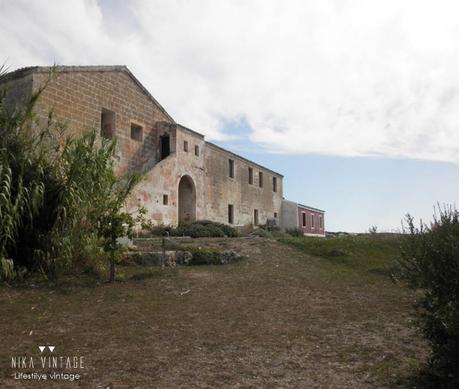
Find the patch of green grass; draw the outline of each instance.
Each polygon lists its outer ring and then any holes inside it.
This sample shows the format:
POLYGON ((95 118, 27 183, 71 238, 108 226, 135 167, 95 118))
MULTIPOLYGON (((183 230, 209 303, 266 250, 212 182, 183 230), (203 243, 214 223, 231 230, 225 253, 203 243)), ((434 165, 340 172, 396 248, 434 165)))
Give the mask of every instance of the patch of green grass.
POLYGON ((328 238, 304 237, 287 237, 276 239, 281 242, 295 247, 309 255, 323 258, 328 260, 329 264, 334 266, 336 270, 346 271, 346 269, 354 272, 388 276, 394 260, 399 255, 400 245, 399 237, 390 235, 376 235, 349 236, 328 238))

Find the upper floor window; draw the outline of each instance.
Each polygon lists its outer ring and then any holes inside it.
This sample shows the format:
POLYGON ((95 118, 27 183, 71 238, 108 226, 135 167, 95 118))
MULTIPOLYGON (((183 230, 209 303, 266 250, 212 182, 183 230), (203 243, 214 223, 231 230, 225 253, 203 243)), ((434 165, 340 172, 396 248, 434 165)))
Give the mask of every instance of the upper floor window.
POLYGON ((168 196, 169 195, 165 194, 163 196, 163 205, 168 205, 168 196))
POLYGON ((131 139, 135 140, 136 141, 142 141, 143 139, 143 127, 139 125, 132 123, 131 124, 131 139))
POLYGON ((261 172, 259 172, 259 187, 262 188, 263 186, 263 173, 261 172))
POLYGON ((248 180, 249 184, 253 185, 253 168, 249 167, 248 168, 248 180))
POLYGON ((311 224, 311 228, 315 228, 314 223, 314 218, 315 220, 314 215, 312 212, 310 216, 311 224))
POLYGON ((323 227, 323 216, 321 215, 319 215, 319 228, 322 229, 323 227))
POLYGON ((228 161, 228 166, 229 170, 228 175, 229 173, 229 177, 234 178, 234 160, 230 159, 228 161))
POLYGON ((183 146, 183 150, 186 152, 188 152, 188 141, 184 141, 183 146))
POLYGON ((160 152, 161 160, 165 158, 170 155, 170 138, 169 134, 166 133, 161 136, 160 137, 160 152))
POLYGON ((102 109, 101 118, 101 136, 105 138, 110 139, 113 137, 115 128, 115 113, 111 111, 106 109, 102 109))
POLYGON ((195 156, 199 156, 199 146, 197 145, 195 145, 195 156))
POLYGON ((273 183, 272 181, 273 187, 273 192, 277 192, 277 177, 273 177, 273 183))
POLYGON ((306 213, 304 212, 302 212, 302 226, 305 227, 306 227, 306 213))

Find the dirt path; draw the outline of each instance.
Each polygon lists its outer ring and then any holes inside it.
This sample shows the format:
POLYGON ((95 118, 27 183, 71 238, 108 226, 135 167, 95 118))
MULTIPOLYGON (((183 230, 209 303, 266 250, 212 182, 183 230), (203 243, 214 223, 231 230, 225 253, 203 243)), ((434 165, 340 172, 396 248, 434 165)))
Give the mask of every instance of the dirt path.
MULTIPOLYGON (((82 378, 65 386, 61 381, 53 387, 90 387, 226 388, 307 388, 311 387, 350 388, 386 387, 410 373, 425 356, 425 346, 410 327, 413 294, 396 286, 381 274, 362 279, 358 274, 344 277, 324 265, 324 260, 307 256, 294 249, 273 241, 258 239, 211 240, 213 245, 236 249, 248 258, 237 264, 222 266, 184 267, 166 271, 162 277, 93 287, 73 287, 54 291, 47 289, 0 289, 0 333, 3 339, 0 354, 0 387, 41 387, 11 379, 11 355, 37 355, 38 344, 54 344, 59 354, 85 356, 85 366, 82 378)), ((42 387, 52 387, 49 382, 42 387)))

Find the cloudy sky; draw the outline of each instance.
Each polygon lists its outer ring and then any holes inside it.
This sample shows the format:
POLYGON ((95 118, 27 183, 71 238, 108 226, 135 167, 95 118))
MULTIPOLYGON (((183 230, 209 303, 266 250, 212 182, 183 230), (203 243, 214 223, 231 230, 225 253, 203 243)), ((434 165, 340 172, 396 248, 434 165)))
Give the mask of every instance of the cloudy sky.
POLYGON ((459 7, 458 1, 300 0, 162 0, 137 1, 79 0, 0 0, 0 60, 13 69, 27 65, 72 64, 126 64, 177 121, 206 135, 209 139, 286 174, 285 197, 327 210, 327 229, 362 231, 374 224, 383 230, 398 228, 405 212, 428 219, 436 202, 457 202, 459 190, 459 7))

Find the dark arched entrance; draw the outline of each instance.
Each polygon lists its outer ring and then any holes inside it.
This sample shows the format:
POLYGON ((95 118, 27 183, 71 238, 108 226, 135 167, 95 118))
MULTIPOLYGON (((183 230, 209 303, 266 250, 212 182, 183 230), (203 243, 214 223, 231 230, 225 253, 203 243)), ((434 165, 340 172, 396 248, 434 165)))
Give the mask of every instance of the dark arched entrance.
POLYGON ((192 222, 196 220, 196 191, 194 182, 190 176, 184 175, 180 180, 178 188, 178 218, 179 224, 187 223, 192 222))

